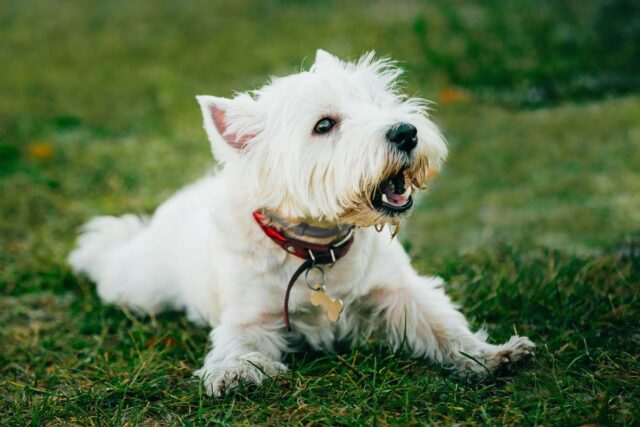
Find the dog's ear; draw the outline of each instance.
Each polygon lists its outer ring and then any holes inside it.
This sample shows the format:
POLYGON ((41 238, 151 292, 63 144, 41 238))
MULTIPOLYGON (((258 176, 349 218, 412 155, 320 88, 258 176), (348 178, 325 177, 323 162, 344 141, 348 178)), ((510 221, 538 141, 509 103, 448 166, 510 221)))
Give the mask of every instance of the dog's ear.
POLYGON ((315 59, 313 66, 313 70, 326 66, 331 65, 335 66, 341 63, 339 59, 328 52, 322 49, 317 49, 315 59))
POLYGON ((262 128, 258 106, 255 100, 247 94, 242 93, 231 99, 204 95, 196 96, 203 114, 204 126, 211 144, 213 153, 217 160, 224 162, 236 157, 250 145, 262 128))

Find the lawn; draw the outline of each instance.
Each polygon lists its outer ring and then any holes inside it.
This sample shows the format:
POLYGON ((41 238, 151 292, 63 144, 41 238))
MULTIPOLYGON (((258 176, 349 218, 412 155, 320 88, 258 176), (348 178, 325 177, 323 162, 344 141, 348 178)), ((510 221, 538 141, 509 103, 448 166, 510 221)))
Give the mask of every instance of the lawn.
MULTIPOLYGON (((486 65, 470 57, 466 68, 452 68, 469 53, 447 35, 453 23, 492 12, 491 3, 462 1, 453 19, 440 3, 307 1, 239 2, 56 2, 8 0, 0 7, 0 421, 4 425, 277 424, 387 424, 636 425, 640 423, 640 301, 640 93, 624 54, 635 53, 623 37, 619 52, 598 62, 606 71, 582 60, 553 62, 537 69, 535 55, 502 67, 502 74, 524 79, 500 86, 495 73, 486 78, 486 65), (443 173, 422 200, 400 236, 420 272, 444 276, 449 291, 476 327, 486 326, 496 342, 517 332, 539 343, 536 361, 479 384, 456 379, 440 367, 393 353, 383 341, 329 355, 305 351, 288 357, 290 372, 258 388, 247 386, 220 400, 206 397, 191 374, 204 360, 208 331, 189 324, 178 312, 145 319, 100 303, 89 280, 73 276, 64 262, 79 225, 95 214, 149 213, 176 189, 201 175, 213 164, 194 98, 200 92, 224 96, 262 84, 270 74, 285 74, 309 65, 317 46, 349 58, 371 49, 394 57, 407 69, 406 90, 435 100, 434 115, 449 140, 450 158, 443 173), (566 76, 583 65, 591 77, 605 76, 599 84, 583 87, 566 76), (547 95, 524 103, 533 88, 547 95), (450 49, 452 57, 439 62, 450 49)), ((488 38, 465 21, 456 28, 474 50, 488 38)), ((509 50, 493 50, 491 55, 515 55, 523 33, 516 33, 509 50)), ((591 1, 573 25, 580 25, 603 2, 591 1)), ((501 19, 522 21, 513 8, 501 8, 501 19)), ((534 30, 551 28, 539 19, 534 30)), ((548 39, 534 32, 526 40, 548 39)))

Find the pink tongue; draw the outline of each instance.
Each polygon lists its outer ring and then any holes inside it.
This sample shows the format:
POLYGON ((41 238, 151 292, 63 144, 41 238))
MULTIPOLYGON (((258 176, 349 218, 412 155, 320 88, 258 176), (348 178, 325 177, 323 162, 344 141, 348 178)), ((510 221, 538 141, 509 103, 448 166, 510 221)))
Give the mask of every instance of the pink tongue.
POLYGON ((400 194, 397 194, 394 192, 389 188, 387 188, 384 192, 387 197, 388 203, 389 204, 397 207, 405 205, 407 201, 407 198, 400 194))

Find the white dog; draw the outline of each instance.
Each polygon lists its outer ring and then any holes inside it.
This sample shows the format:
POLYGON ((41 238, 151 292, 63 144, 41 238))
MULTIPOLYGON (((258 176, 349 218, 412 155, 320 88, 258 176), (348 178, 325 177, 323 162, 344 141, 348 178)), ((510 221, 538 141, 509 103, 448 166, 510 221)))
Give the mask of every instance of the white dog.
POLYGON ((314 348, 330 350, 337 340, 357 345, 375 334, 388 339, 395 348, 405 345, 414 357, 423 358, 481 376, 532 353, 535 344, 525 337, 514 336, 504 345, 487 344, 484 332, 472 333, 464 317, 444 293, 442 278, 418 276, 394 233, 413 203, 412 192, 425 187, 429 179, 439 171, 448 151, 438 128, 428 118, 424 100, 402 96, 396 84, 401 71, 389 60, 376 60, 371 52, 354 63, 344 62, 320 49, 311 70, 273 80, 261 89, 229 99, 207 96, 198 96, 212 150, 222 167, 217 173, 183 189, 161 206, 149 221, 133 215, 95 218, 87 224, 69 260, 75 271, 85 273, 97 283, 98 293, 104 302, 120 304, 145 313, 156 313, 167 308, 185 310, 190 320, 211 326, 212 348, 197 373, 209 393, 218 396, 243 381, 258 383, 287 369, 280 359, 301 337, 314 348))

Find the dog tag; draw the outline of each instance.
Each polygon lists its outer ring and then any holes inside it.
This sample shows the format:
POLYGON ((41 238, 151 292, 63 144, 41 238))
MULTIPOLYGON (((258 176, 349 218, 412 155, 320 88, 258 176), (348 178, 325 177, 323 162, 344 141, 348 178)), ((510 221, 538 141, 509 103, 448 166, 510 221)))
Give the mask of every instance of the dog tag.
POLYGON ((321 306, 327 313, 328 318, 333 322, 335 322, 338 320, 343 309, 343 302, 339 299, 331 298, 324 292, 324 288, 320 286, 318 289, 312 290, 311 294, 310 301, 313 306, 321 306))

